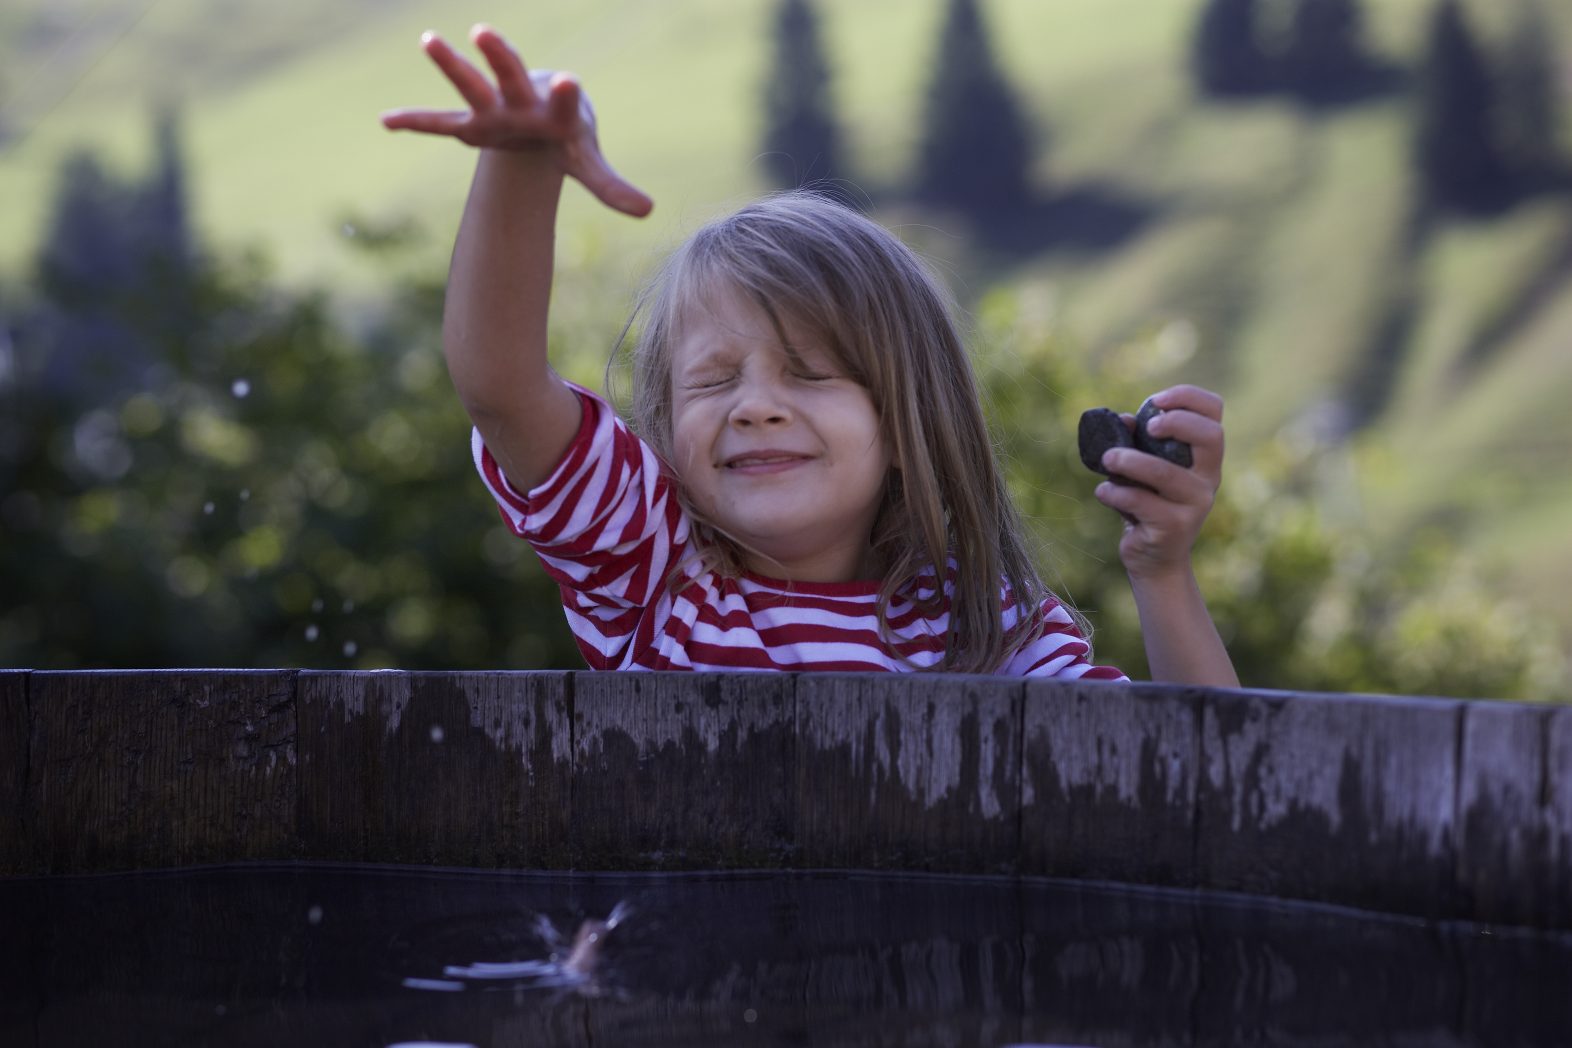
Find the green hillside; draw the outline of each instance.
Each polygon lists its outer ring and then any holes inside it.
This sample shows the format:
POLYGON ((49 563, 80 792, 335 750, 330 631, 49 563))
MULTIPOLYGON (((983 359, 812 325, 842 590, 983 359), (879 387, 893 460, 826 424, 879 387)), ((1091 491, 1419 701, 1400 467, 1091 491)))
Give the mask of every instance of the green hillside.
MULTIPOLYGON (((1092 186, 1143 205, 1152 218, 1108 252, 1049 251, 1029 258, 994 256, 936 217, 892 210, 884 216, 961 278, 966 299, 996 280, 1025 284, 1052 302, 1058 326, 1090 355, 1166 327, 1196 347, 1181 372, 1227 390, 1234 449, 1335 420, 1376 350, 1392 363, 1382 409, 1352 443, 1325 451, 1343 512, 1395 544, 1425 525, 1441 525, 1496 569, 1501 585, 1572 628, 1572 411, 1572 201, 1542 201, 1490 222, 1452 224, 1434 233, 1418 260, 1405 260, 1403 233, 1411 193, 1405 96, 1317 116, 1276 101, 1226 107, 1198 105, 1183 60, 1195 0, 994 0, 984 5, 1000 55, 1045 143, 1036 175, 1043 191, 1092 186), (1387 326, 1406 307, 1407 324, 1387 326)), ((424 28, 460 37, 473 20, 494 19, 533 62, 577 70, 595 98, 612 162, 657 199, 656 216, 641 224, 604 213, 575 190, 565 216, 564 261, 596 254, 618 282, 603 289, 608 342, 636 283, 660 250, 704 218, 762 189, 755 141, 766 0, 592 0, 515 11, 430 0, 353 0, 324 8, 294 0, 21 0, 0 13, 0 85, 6 138, 0 158, 0 273, 19 273, 46 214, 52 175, 68 150, 90 145, 128 171, 143 163, 154 99, 179 100, 200 227, 218 248, 262 247, 292 283, 331 282, 354 294, 375 293, 374 275, 345 244, 346 225, 417 218, 432 265, 442 264, 473 159, 453 143, 389 135, 377 125, 377 111, 399 104, 449 105, 450 92, 415 47, 424 28)), ((881 199, 905 177, 934 57, 938 1, 821 2, 843 120, 861 185, 881 199)), ((1411 66, 1429 0, 1370 0, 1373 43, 1400 66, 1411 66)), ((1470 8, 1478 27, 1498 35, 1515 5, 1480 1, 1470 8)), ((1563 69, 1572 77, 1572 7, 1544 4, 1563 42, 1563 69)))

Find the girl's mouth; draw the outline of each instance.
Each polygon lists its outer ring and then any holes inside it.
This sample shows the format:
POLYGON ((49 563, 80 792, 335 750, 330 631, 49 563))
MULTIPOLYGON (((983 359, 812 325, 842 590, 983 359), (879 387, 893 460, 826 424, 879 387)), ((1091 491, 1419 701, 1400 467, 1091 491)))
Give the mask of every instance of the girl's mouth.
POLYGON ((766 451, 735 456, 726 460, 723 464, 727 470, 747 474, 766 474, 784 471, 809 461, 809 457, 798 453, 766 451))

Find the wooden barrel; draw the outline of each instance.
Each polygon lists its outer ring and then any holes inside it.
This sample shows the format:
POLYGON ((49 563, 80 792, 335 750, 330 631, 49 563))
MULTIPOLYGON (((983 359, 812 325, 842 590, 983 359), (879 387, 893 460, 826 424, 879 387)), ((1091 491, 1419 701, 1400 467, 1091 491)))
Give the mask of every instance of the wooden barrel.
POLYGON ((180 670, 176 671, 0 672, 0 874, 27 875, 286 859, 410 863, 508 869, 651 870, 767 868, 889 869, 1032 875, 1243 892, 1425 916, 1572 929, 1572 708, 1498 702, 1181 688, 1146 684, 1029 682, 962 676, 510 672, 446 673, 180 670))

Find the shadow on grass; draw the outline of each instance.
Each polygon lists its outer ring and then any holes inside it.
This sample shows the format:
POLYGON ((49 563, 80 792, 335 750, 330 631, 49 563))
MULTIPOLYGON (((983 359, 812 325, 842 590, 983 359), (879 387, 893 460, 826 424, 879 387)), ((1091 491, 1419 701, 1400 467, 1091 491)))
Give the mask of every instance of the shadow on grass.
POLYGON ((980 242, 989 249, 1014 257, 1027 257, 1046 251, 1097 253, 1115 249, 1138 235, 1158 215, 1158 207, 1105 186, 1091 184, 1072 188, 1004 214, 974 219, 974 227, 980 242))

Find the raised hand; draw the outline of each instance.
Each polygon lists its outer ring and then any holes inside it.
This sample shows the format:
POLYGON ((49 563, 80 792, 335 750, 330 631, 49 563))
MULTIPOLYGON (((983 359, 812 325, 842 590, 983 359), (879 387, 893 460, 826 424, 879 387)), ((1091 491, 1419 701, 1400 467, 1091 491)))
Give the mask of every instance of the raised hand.
POLYGON ((1119 546, 1121 559, 1132 578, 1160 576, 1175 570, 1188 570, 1190 551, 1219 489, 1225 441, 1222 426, 1223 400, 1219 395, 1195 386, 1178 385, 1155 395, 1151 401, 1163 411, 1150 422, 1147 430, 1153 437, 1175 438, 1191 445, 1193 464, 1187 469, 1133 448, 1114 448, 1105 453, 1102 463, 1108 471, 1144 486, 1104 482, 1094 492, 1099 501, 1125 515, 1126 527, 1119 546))
POLYGON ((489 64, 493 76, 488 76, 433 32, 422 36, 422 48, 466 101, 468 108, 449 110, 403 108, 382 113, 382 124, 392 130, 405 130, 450 137, 478 148, 540 153, 563 173, 576 179, 609 207, 640 218, 653 208, 652 199, 619 176, 604 159, 598 144, 594 112, 578 83, 570 74, 528 70, 510 44, 490 26, 476 25, 470 38, 489 64))

